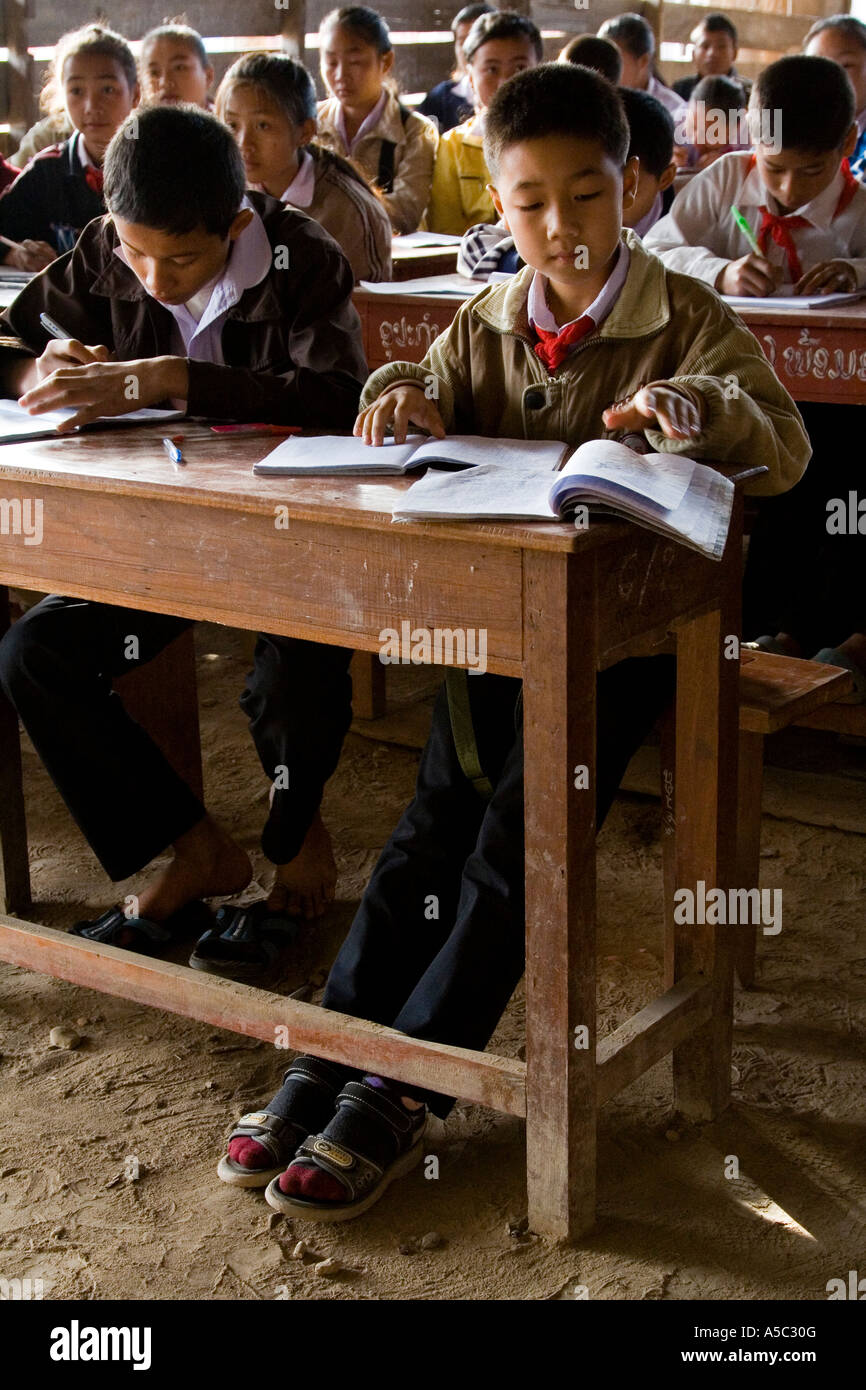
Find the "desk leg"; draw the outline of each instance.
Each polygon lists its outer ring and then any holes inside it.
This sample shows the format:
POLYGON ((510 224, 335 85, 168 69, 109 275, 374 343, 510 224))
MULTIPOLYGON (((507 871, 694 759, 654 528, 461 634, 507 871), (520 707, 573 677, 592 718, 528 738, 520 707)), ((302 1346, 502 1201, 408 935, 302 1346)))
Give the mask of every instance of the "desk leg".
POLYGON ((594 560, 532 551, 525 555, 524 602, 524 712, 526 864, 526 938, 527 1181, 529 1226, 534 1232, 564 1240, 575 1240, 595 1221, 596 1109, 595 837, 596 625, 594 560), (588 769, 587 789, 575 789, 575 768, 582 764, 588 769))
MULTIPOLYGON (((738 661, 724 657, 725 636, 738 633, 739 527, 733 523, 723 566, 721 608, 695 620, 679 632, 677 652, 676 759, 676 888, 692 890, 697 907, 701 879, 707 891, 735 886, 738 737, 738 661)), ((697 970, 709 978, 713 987, 713 1015, 707 1024, 674 1050, 674 1093, 677 1109, 694 1120, 712 1119, 729 1102, 732 1034, 733 932, 729 925, 704 925, 695 923, 674 925, 674 980, 697 970)))
MULTIPOLYGON (((0 693, 0 911, 7 913, 25 913, 31 905, 31 896, 19 729, 17 713, 0 693)), ((0 639, 10 627, 8 588, 0 585, 0 639)))

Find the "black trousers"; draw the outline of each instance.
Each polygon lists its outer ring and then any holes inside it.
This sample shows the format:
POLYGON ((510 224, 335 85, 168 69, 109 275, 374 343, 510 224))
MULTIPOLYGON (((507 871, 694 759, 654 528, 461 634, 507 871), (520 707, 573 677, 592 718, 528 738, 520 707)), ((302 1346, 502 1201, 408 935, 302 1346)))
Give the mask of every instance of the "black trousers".
POLYGON ((743 595, 743 634, 746 640, 784 630, 799 642, 807 659, 822 647, 836 647, 854 633, 866 631, 866 534, 829 534, 827 503, 832 499, 848 499, 849 490, 866 497, 866 475, 859 441, 866 418, 866 409, 860 406, 804 402, 800 407, 814 452, 803 478, 786 494, 760 500, 758 517, 750 540, 743 595))
MULTIPOLYGON (((16 710, 60 794, 110 878, 116 882, 138 871, 204 817, 204 806, 172 768, 146 732, 130 717, 112 686, 112 679, 148 662, 191 624, 190 620, 53 595, 42 600, 11 627, 0 643, 0 686, 16 710)), ((285 863, 297 853, 321 800, 324 783, 335 769, 351 716, 350 650, 277 636, 259 635, 254 664, 241 699, 265 774, 273 780, 279 767, 288 769, 288 788, 277 790, 262 838, 262 850, 273 863, 285 863)))
MULTIPOLYGON (((444 686, 437 699, 431 733, 421 757, 414 796, 379 859, 351 927, 329 975, 322 1007, 391 1026, 411 1036, 478 1050, 486 1046, 524 970, 524 855, 523 750, 519 680, 491 675, 470 676, 468 686, 482 765, 495 791, 486 804, 463 775, 454 746, 444 686)), ((596 806, 599 826, 608 812, 628 762, 675 693, 675 658, 665 656, 621 662, 598 677, 596 806)), ((403 1091, 424 1101, 443 1119, 454 1103, 450 1098, 407 1085, 403 1091)), ((551 730, 551 757, 559 757, 556 730, 551 730)))

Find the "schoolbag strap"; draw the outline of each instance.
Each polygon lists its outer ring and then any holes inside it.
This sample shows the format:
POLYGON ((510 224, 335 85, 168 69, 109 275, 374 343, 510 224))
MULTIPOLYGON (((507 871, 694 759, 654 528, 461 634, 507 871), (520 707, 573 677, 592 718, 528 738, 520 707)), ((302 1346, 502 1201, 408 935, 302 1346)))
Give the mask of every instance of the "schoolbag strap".
MULTIPOLYGON (((380 153, 376 179, 376 183, 383 193, 392 193, 393 185, 395 166, 395 142, 382 139, 380 146, 380 153)), ((411 110, 398 100, 397 104, 403 127, 407 125, 411 110)))
POLYGON ((482 769, 472 717, 468 688, 468 674, 465 669, 450 667, 446 670, 446 688, 452 734, 456 752, 462 772, 483 800, 489 801, 493 794, 493 787, 482 769))

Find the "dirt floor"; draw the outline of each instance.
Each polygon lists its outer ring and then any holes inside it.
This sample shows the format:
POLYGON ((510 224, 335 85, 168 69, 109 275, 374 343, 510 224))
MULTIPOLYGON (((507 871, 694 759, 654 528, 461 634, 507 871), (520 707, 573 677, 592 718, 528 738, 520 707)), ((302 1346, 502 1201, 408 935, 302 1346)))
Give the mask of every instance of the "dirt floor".
MULTIPOLYGON (((607 1106, 600 1122, 598 1227, 577 1249, 564 1249, 525 1232, 524 1135, 520 1121, 461 1104, 445 1125, 433 1120, 428 1152, 440 1158, 439 1180, 425 1179, 423 1168, 398 1183, 369 1215, 342 1227, 270 1221, 263 1196, 219 1183, 214 1169, 232 1118, 269 1100, 288 1055, 267 1045, 0 964, 0 1270, 5 1278, 42 1278, 46 1297, 61 1299, 601 1299, 825 1299, 827 1282, 863 1265, 866 1222, 866 1050, 866 757, 857 747, 818 755, 811 796, 799 789, 788 810, 783 788, 763 826, 763 884, 783 888, 784 930, 761 941, 759 987, 737 995, 732 1106, 720 1121, 698 1130, 672 1120, 670 1061, 661 1063, 607 1106), (333 1281, 314 1276, 312 1262, 289 1257, 301 1237, 320 1254, 338 1256, 347 1269, 333 1281), (75 1051, 49 1047, 49 1029, 63 1023, 85 1038, 75 1051), (832 826, 836 792, 847 807, 843 831, 832 826), (433 1231, 442 1243, 420 1250, 420 1238, 433 1231)), ((324 805, 341 868, 337 904, 324 925, 310 930, 280 986, 287 993, 316 978, 336 951, 382 844, 412 791, 417 751, 427 705, 415 703, 378 727, 351 734, 324 805)), ((600 1029, 613 1029, 659 990, 661 978, 661 881, 657 802, 628 792, 620 796, 600 839, 600 1029)), ((258 839, 268 793, 237 704, 249 640, 226 629, 203 627, 197 632, 208 806, 239 838, 264 874, 258 839)), ((33 754, 24 743, 36 920, 58 928, 100 911, 135 888, 134 880, 111 889, 33 754)), ((518 990, 490 1046, 497 1053, 516 1056, 522 1045, 523 999, 518 990)), ((396 698, 417 688, 419 674, 392 672, 396 698)))

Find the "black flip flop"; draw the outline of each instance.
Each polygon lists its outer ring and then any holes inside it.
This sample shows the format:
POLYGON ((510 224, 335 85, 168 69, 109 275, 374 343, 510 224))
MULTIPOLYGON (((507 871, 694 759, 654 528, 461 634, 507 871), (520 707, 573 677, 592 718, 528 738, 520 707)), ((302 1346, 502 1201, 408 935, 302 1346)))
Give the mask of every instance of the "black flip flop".
POLYGON ((69 930, 71 934, 104 944, 108 944, 149 956, 155 956, 165 947, 182 935, 188 936, 201 931, 204 926, 213 919, 209 910, 201 900, 193 900, 160 922, 139 916, 128 917, 119 906, 108 909, 99 919, 79 921, 69 930))
POLYGON ((188 962, 192 968, 238 980, 260 980, 273 974, 287 948, 294 944, 300 933, 300 924, 297 918, 268 910, 265 900, 241 908, 225 905, 216 912, 215 924, 198 939, 188 962))

